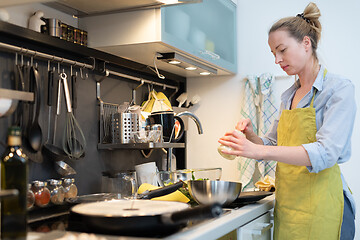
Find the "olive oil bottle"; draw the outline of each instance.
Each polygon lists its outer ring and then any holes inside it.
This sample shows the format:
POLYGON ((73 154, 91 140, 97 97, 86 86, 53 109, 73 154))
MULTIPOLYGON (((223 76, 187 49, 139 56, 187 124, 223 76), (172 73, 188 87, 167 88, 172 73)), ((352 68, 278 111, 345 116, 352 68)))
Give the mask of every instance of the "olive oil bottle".
POLYGON ((26 155, 22 152, 21 145, 21 129, 18 127, 10 127, 8 133, 8 145, 1 159, 1 190, 10 189, 17 189, 19 193, 18 197, 2 199, 1 203, 1 239, 26 239, 27 231, 27 199, 28 177, 28 161, 26 155))

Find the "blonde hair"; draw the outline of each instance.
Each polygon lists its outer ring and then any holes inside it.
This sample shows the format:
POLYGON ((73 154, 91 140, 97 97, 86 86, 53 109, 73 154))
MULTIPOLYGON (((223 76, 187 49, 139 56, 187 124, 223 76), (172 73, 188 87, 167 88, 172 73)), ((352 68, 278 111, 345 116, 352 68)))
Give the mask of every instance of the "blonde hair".
POLYGON ((304 8, 304 12, 294 17, 289 17, 283 18, 279 20, 275 23, 273 25, 269 30, 269 34, 278 30, 287 30, 289 34, 300 42, 307 36, 311 39, 313 54, 316 59, 318 59, 316 52, 319 41, 321 37, 321 32, 322 28, 319 19, 320 15, 321 17, 320 11, 315 3, 311 2, 304 8))

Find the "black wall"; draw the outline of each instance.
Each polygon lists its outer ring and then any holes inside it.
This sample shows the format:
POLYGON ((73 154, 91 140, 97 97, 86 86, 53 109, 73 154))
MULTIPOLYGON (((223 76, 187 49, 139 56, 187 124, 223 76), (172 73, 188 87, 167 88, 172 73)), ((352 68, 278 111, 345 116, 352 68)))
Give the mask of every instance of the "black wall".
MULTIPOLYGON (((132 170, 136 164, 153 161, 157 162, 159 168, 161 165, 161 160, 163 153, 161 149, 155 149, 149 159, 144 158, 141 154, 139 150, 98 150, 97 145, 99 141, 99 106, 96 96, 96 80, 99 80, 102 76, 90 70, 84 70, 88 75, 87 79, 80 79, 79 67, 73 69, 78 75, 77 81, 78 105, 75 115, 85 135, 87 143, 85 157, 78 160, 70 160, 68 163, 78 172, 74 176, 80 195, 84 194, 101 192, 101 177, 103 171, 114 170, 132 170)), ((110 76, 101 83, 101 96, 104 101, 119 104, 130 101, 132 96, 132 89, 138 86, 138 82, 110 76)), ((29 152, 25 147, 25 151, 29 157, 30 181, 37 180, 45 180, 51 178, 57 179, 62 177, 55 170, 53 161, 42 155, 41 151, 35 154, 29 152)), ((41 110, 39 120, 43 135, 43 142, 47 141, 48 107, 46 106, 47 90, 47 61, 35 59, 33 62, 38 64, 38 69, 41 76, 41 110)), ((15 57, 14 53, 0 52, 0 88, 10 88, 13 81, 15 57)), ((61 114, 58 120, 56 139, 56 145, 61 147, 61 140, 63 136, 64 128, 66 121, 66 108, 63 95, 62 97, 61 114)), ((0 153, 3 153, 7 129, 12 123, 12 117, 0 118, 0 153)), ((147 98, 148 92, 148 88, 146 84, 137 90, 137 97, 136 102, 139 104, 147 98)), ((177 150, 177 161, 184 164, 184 150, 177 150)), ((158 88, 154 86, 155 90, 162 91, 168 96, 172 94, 174 90, 170 89, 163 90, 162 87, 158 88)), ((67 64, 60 67, 70 76, 70 68, 67 64)), ((58 76, 55 73, 55 79, 54 84, 55 88, 54 93, 56 93, 58 76)), ((52 114, 52 122, 54 121, 55 107, 53 105, 52 114)), ((25 63, 31 59, 25 57, 25 63)), ((51 67, 57 67, 57 64, 53 63, 51 67)))

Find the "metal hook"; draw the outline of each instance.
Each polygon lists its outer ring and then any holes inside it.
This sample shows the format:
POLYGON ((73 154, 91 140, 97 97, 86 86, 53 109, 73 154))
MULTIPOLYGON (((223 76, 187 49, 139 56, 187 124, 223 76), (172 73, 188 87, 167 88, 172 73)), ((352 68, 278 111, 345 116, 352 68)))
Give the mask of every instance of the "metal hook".
POLYGON ((31 56, 30 59, 30 65, 32 68, 33 64, 33 56, 31 56))
POLYGON ((171 100, 171 99, 178 91, 179 90, 177 86, 175 89, 175 91, 169 98, 170 102, 171 100))
POLYGON ((166 84, 163 84, 163 90, 167 89, 166 88, 166 84))
POLYGON ((15 53, 15 65, 18 65, 18 53, 15 53))
MULTIPOLYGON (((93 62, 91 70, 94 71, 95 69, 96 59, 94 57, 90 57, 93 61, 93 62)), ((85 64, 84 65, 85 67, 85 64)))
POLYGON ((70 68, 70 76, 74 75, 73 74, 73 65, 71 65, 70 68))
POLYGON ((60 62, 58 62, 58 74, 60 74, 60 62))
POLYGON ((50 60, 48 60, 48 70, 49 72, 51 67, 50 64, 50 60))
POLYGON ((81 68, 79 69, 80 73, 80 78, 84 80, 83 73, 83 68, 81 68))
POLYGON ((105 75, 101 77, 102 78, 98 80, 97 83, 101 83, 105 78, 109 76, 109 71, 107 70, 105 70, 105 75))
POLYGON ((144 81, 145 80, 141 79, 141 83, 133 90, 136 90, 141 87, 144 83, 144 81))

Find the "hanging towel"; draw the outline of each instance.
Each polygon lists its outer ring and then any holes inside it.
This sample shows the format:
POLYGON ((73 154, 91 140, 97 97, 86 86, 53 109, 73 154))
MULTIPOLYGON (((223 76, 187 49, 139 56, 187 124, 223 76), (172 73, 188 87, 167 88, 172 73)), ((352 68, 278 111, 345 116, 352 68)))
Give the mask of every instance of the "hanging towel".
MULTIPOLYGON (((243 96, 242 103, 241 114, 244 119, 248 118, 251 120, 253 127, 255 133, 257 133, 257 118, 258 112, 257 114, 258 109, 256 103, 259 101, 256 101, 257 91, 256 76, 249 76, 245 79, 243 89, 244 91, 242 95, 243 96)), ((241 157, 238 161, 238 169, 240 172, 240 181, 242 182, 243 190, 250 188, 253 186, 252 178, 255 171, 256 161, 253 159, 245 158, 241 157)))
MULTIPOLYGON (((273 92, 271 87, 274 80, 274 76, 270 74, 263 74, 259 76, 249 75, 244 82, 244 91, 242 95, 243 97, 241 112, 242 117, 250 119, 253 125, 254 132, 259 136, 264 136, 271 124, 275 119, 277 110, 273 101, 273 92)), ((259 177, 263 178, 268 175, 275 178, 276 162, 272 161, 258 161, 258 165, 256 159, 240 158, 238 161, 238 168, 240 172, 240 179, 243 184, 243 190, 249 189, 254 187, 254 183, 258 181, 259 177), (254 173, 257 166, 260 174, 254 180, 254 173)))
MULTIPOLYGON (((275 119, 277 114, 277 109, 274 104, 273 90, 271 88, 275 78, 272 74, 267 73, 260 75, 259 80, 260 96, 260 119, 258 129, 258 135, 261 137, 265 136, 266 133, 269 129, 272 123, 275 119)), ((260 161, 258 165, 260 173, 263 178, 269 176, 275 179, 276 161, 260 161)))

